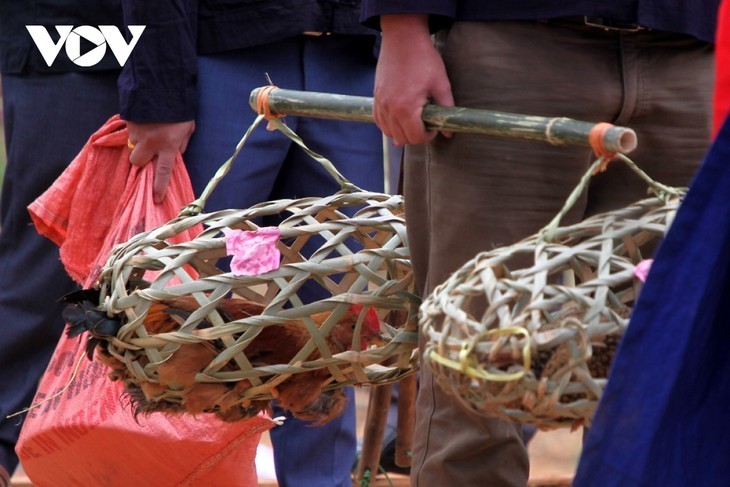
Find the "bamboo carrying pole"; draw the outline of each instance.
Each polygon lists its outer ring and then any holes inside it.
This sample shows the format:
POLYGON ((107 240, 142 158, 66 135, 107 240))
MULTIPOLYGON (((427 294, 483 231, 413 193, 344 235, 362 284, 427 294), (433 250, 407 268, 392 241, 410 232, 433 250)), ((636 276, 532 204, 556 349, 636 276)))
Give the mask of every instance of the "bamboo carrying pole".
MULTIPOLYGON (((427 104, 423 112, 423 119, 428 129, 488 135, 509 138, 547 141, 554 145, 573 145, 591 147, 589 136, 597 124, 563 117, 544 117, 459 107, 446 107, 427 104)), ((266 105, 272 115, 288 115, 365 122, 373 122, 373 98, 365 97, 279 89, 265 90, 270 87, 261 87, 253 90, 250 96, 250 105, 258 111, 261 103, 260 96, 263 91, 267 91, 266 105)), ((627 154, 637 147, 637 136, 631 128, 610 125, 602 134, 602 145, 609 152, 627 154)))

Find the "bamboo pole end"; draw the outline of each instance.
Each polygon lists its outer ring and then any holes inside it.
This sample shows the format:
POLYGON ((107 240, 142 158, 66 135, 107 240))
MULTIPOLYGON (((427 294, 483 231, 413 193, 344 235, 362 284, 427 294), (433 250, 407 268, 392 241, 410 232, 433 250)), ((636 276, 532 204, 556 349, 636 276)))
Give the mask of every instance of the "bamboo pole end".
POLYGON ((633 151, 637 148, 638 144, 638 138, 636 133, 634 130, 627 128, 621 128, 617 140, 619 148, 620 153, 627 154, 633 151))

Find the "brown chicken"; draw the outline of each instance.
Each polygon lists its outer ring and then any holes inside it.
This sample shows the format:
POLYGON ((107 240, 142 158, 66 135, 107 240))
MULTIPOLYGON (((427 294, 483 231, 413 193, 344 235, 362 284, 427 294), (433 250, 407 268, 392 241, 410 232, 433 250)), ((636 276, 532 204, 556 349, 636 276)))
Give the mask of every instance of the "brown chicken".
MULTIPOLYGON (((300 419, 313 421, 317 424, 323 424, 337 417, 344 409, 347 399, 341 388, 328 391, 322 390, 330 377, 330 371, 326 368, 294 374, 271 391, 281 406, 300 419)), ((303 321, 291 321, 278 325, 264 328, 246 350, 246 355, 254 366, 281 364, 287 364, 304 346, 311 338, 303 321)), ((359 317, 364 307, 359 305, 351 305, 324 339, 332 355, 350 350, 359 317)), ((365 313, 360 333, 360 345, 362 350, 373 344, 382 343, 380 332, 380 321, 374 309, 369 307, 365 313)), ((330 316, 329 311, 312 315, 311 319, 320 328, 330 316)), ((305 360, 314 360, 321 357, 320 351, 316 348, 305 360)))
MULTIPOLYGON (((215 411, 223 420, 232 421, 251 416, 268 407, 268 401, 244 401, 241 394, 252 385, 246 379, 234 383, 232 387, 226 384, 195 382, 194 376, 209 364, 216 352, 203 349, 203 344, 182 345, 173 355, 174 362, 167 361, 159 367, 158 374, 161 384, 185 387, 183 402, 186 410, 193 413, 215 411), (186 363, 180 366, 175 365, 178 361, 186 363), (196 368, 195 363, 202 365, 196 368)), ((317 424, 323 424, 338 416, 344 409, 347 399, 341 389, 321 391, 331 375, 327 368, 294 374, 270 391, 281 406, 300 419, 313 421, 317 424)), ((299 319, 264 327, 243 352, 254 367, 290 363, 310 339, 305 323, 299 319)), ((325 340, 331 353, 336 354, 350 349, 362 306, 352 304, 330 331, 325 340)), ((380 321, 374 309, 370 308, 364 314, 360 337, 361 348, 380 342, 380 321)), ((233 320, 242 318, 234 300, 222 302, 220 308, 233 320)), ((321 327, 330 315, 329 311, 310 316, 317 327, 321 327)), ((320 351, 316 348, 305 360, 314 360, 321 357, 320 351)))
MULTIPOLYGON (((157 411, 177 412, 184 411, 192 413, 213 412, 226 421, 234 421, 254 416, 269 406, 268 401, 244 401, 241 394, 252 385, 245 379, 231 383, 199 382, 196 378, 222 350, 222 344, 214 341, 183 345, 157 367, 157 381, 136 382, 124 381, 136 414, 157 411), (182 391, 182 403, 167 401, 164 394, 169 390, 182 391)), ((341 389, 322 391, 330 376, 328 368, 293 374, 271 391, 282 407, 292 412, 294 416, 322 424, 341 414, 347 399, 341 389)), ((74 336, 86 331, 90 331, 89 354, 97 347, 97 357, 112 368, 111 378, 123 378, 119 369, 125 367, 106 351, 106 341, 117 333, 123 322, 120 317, 111 317, 91 304, 88 294, 67 300, 69 304, 64 315, 68 324, 68 335, 74 336)), ((294 320, 280 324, 265 326, 243 352, 254 367, 269 365, 288 364, 311 338, 304 320, 294 320)), ((147 332, 152 335, 176 330, 199 305, 193 297, 185 296, 170 300, 153 302, 145 317, 144 325, 147 332)), ((350 349, 363 306, 351 305, 325 337, 330 353, 335 354, 350 349)), ((234 321, 263 313, 264 306, 258 303, 235 298, 222 300, 217 309, 226 321, 234 321)), ((380 321, 374 309, 369 307, 364 313, 360 331, 360 343, 362 350, 372 344, 382 342, 380 335, 380 321)), ((331 313, 323 312, 310 316, 317 328, 323 325, 331 313)), ((305 360, 314 360, 322 356, 316 348, 305 360)), ((221 370, 238 370, 236 363, 228 363, 221 370)), ((201 328, 211 327, 206 320, 197 325, 201 328)))

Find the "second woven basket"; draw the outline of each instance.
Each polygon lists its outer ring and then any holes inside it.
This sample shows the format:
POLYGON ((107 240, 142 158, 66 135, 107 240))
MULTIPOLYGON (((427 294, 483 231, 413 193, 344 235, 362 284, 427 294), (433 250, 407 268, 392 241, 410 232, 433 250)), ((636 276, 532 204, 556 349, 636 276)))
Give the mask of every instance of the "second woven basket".
MULTIPOLYGON (((624 208, 594 216, 574 225, 559 227, 560 216, 541 232, 512 245, 478 254, 433 291, 421 307, 421 326, 427 342, 423 362, 432 369, 440 386, 455 396, 468 408, 480 414, 518 423, 531 424, 543 429, 589 425, 607 380, 611 362, 627 324, 641 285, 635 273, 637 265, 649 257, 667 231, 683 192, 654 183, 627 159, 622 157, 660 194, 624 208), (524 268, 524 261, 533 263, 524 268)), ((590 170, 584 180, 603 162, 599 160, 590 170)), ((582 191, 580 184, 573 195, 582 191)))

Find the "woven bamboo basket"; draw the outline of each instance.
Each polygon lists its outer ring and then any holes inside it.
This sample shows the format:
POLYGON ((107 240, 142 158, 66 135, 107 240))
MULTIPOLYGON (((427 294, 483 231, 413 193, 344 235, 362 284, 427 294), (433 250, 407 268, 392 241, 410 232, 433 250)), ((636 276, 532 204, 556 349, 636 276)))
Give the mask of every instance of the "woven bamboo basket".
POLYGON ((589 425, 606 383, 611 362, 626 327, 641 284, 635 273, 636 265, 647 258, 665 234, 677 209, 683 190, 666 187, 654 182, 624 156, 619 156, 649 183, 657 195, 620 209, 595 216, 570 226, 559 226, 561 218, 583 190, 590 175, 605 161, 598 159, 570 197, 563 211, 541 232, 512 245, 480 253, 438 286, 422 305, 420 323, 427 342, 424 352, 424 363, 432 370, 439 385, 457 398, 469 409, 479 414, 548 429, 589 425), (510 268, 516 260, 522 263, 523 268, 510 268))
MULTIPOLYGON (((270 122, 319 161, 341 184, 342 190, 330 196, 268 201, 249 208, 200 213, 207 197, 226 172, 261 119, 260 115, 201 197, 170 222, 151 231, 139 234, 113 250, 99 277, 102 308, 110 314, 124 316, 124 326, 108 343, 107 352, 125 366, 114 372, 116 379, 123 380, 133 398, 145 384, 159 384, 159 366, 172 358, 182 345, 212 343, 220 353, 194 377, 197 382, 229 385, 247 380, 251 386, 239 393, 240 404, 273 399, 272 390, 292 375, 325 369, 329 375, 324 392, 354 384, 390 383, 415 372, 418 367, 415 326, 419 300, 412 292, 413 282, 406 236, 402 197, 365 191, 349 183, 326 159, 308 150, 302 141, 277 119, 270 122), (234 275, 217 263, 226 256, 226 232, 233 230, 255 230, 262 216, 280 217, 278 247, 282 257, 280 268, 258 275, 246 276, 234 275), (381 330, 385 344, 361 351, 356 332, 348 351, 333 353, 328 347, 326 339, 335 319, 318 328, 310 319, 312 314, 327 311, 336 316, 353 304, 374 308, 384 324, 381 330), (276 327, 296 319, 305 325, 310 338, 290 362, 256 367, 248 360, 246 348, 265 327, 276 327), (200 308, 182 320, 174 331, 155 334, 145 328, 145 317, 153 303, 183 296, 193 296, 200 308), (261 315, 230 321, 215 307, 221 300, 233 297, 254 301, 266 307, 261 315), (169 244, 169 238, 200 223, 204 229, 194 240, 181 244, 169 244), (303 290, 326 297, 310 303, 300 296, 303 290), (303 252, 305 244, 316 250, 303 252), (140 279, 149 284, 139 288, 140 279)), ((183 389, 170 387, 158 392, 152 402, 148 397, 143 411, 181 411, 183 389)))

